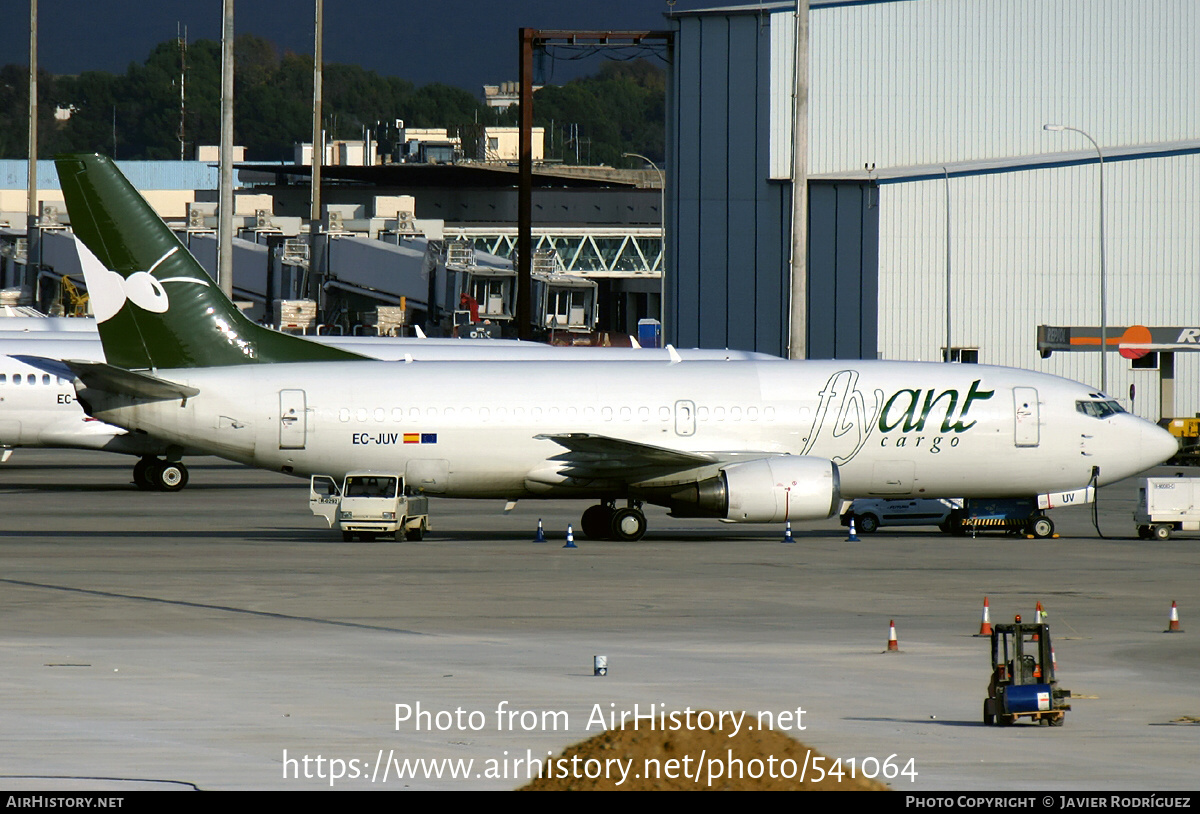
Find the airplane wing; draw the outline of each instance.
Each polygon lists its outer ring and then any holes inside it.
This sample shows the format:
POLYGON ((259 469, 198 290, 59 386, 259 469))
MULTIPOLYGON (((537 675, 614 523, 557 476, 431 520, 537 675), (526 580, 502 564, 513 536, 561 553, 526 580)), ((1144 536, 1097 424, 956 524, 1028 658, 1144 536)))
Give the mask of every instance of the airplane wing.
POLYGON ((127 370, 104 363, 78 360, 56 360, 33 356, 13 355, 12 358, 61 378, 73 380, 77 378, 87 387, 106 392, 150 400, 186 399, 198 395, 200 391, 196 388, 156 377, 145 373, 127 370))
POLYGON ((750 458, 773 457, 781 453, 748 451, 712 453, 677 450, 590 433, 538 434, 537 439, 551 440, 564 447, 567 451, 549 459, 561 464, 560 474, 566 477, 581 479, 600 479, 615 478, 630 482, 750 458))

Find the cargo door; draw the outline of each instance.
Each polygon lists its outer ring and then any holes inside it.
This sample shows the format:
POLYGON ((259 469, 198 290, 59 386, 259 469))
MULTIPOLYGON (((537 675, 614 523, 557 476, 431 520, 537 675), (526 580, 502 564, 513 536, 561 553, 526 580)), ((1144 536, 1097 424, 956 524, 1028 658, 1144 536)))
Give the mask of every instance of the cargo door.
POLYGON ((1014 431, 1015 447, 1035 447, 1039 445, 1040 439, 1040 416, 1037 389, 1028 387, 1014 387, 1013 391, 1014 407, 1014 431))
POLYGON ((306 444, 307 423, 306 395, 304 390, 281 390, 279 394, 280 406, 279 449, 304 449, 306 444))
POLYGON ((314 515, 324 517, 331 528, 336 520, 341 501, 341 491, 334 479, 326 475, 313 475, 310 479, 310 509, 314 515))

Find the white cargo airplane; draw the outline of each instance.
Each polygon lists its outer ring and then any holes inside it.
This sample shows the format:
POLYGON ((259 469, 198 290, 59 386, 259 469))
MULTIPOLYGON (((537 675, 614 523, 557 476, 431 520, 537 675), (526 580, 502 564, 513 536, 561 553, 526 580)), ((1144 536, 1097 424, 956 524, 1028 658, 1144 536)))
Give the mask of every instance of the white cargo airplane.
POLYGON ((262 468, 300 475, 322 472, 339 478, 352 468, 402 472, 409 487, 440 496, 484 498, 575 497, 597 501, 582 517, 587 536, 637 540, 646 530, 643 502, 667 506, 677 516, 706 516, 740 523, 828 518, 844 497, 1026 497, 1116 481, 1161 462, 1177 449, 1173 437, 1085 385, 1029 371, 978 365, 859 361, 489 362, 379 362, 266 330, 245 319, 220 292, 108 159, 82 154, 58 159, 58 172, 75 232, 108 269, 88 273, 88 288, 98 315, 107 363, 28 359, 46 372, 71 379, 88 414, 119 427, 262 468))
MULTIPOLYGON (((19 360, 25 356, 104 362, 105 358, 94 320, 73 319, 74 328, 7 332, 0 330, 0 463, 8 460, 14 448, 46 447, 100 450, 139 456, 133 471, 134 484, 145 490, 178 491, 186 486, 189 475, 181 460, 166 460, 171 444, 142 433, 132 433, 88 416, 79 404, 70 379, 44 371, 19 360)), ((639 361, 670 360, 673 349, 553 347, 531 341, 342 336, 320 336, 313 341, 383 360, 495 360, 540 359, 568 361, 587 359, 639 361)), ((731 350, 713 351, 693 349, 676 352, 683 359, 724 359, 773 358, 766 355, 731 350)), ((97 262, 83 244, 79 244, 82 262, 97 262)), ((28 317, 30 323, 47 321, 28 317)), ((0 327, 6 326, 6 320, 0 318, 0 327)))

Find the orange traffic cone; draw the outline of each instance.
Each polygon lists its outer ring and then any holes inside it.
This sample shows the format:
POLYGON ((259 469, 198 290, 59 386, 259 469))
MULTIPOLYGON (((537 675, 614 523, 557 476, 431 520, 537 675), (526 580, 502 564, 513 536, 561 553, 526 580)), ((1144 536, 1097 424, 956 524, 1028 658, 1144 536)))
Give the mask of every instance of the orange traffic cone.
POLYGON ((894 620, 889 620, 889 637, 887 645, 887 652, 900 652, 899 649, 894 620))
POLYGON ((1184 632, 1180 626, 1179 616, 1176 602, 1173 600, 1170 613, 1168 630, 1163 631, 1168 633, 1179 632, 1184 632))
POLYGON ((983 603, 981 626, 979 632, 975 636, 982 637, 989 637, 993 634, 992 626, 990 622, 990 610, 988 597, 985 596, 983 603))

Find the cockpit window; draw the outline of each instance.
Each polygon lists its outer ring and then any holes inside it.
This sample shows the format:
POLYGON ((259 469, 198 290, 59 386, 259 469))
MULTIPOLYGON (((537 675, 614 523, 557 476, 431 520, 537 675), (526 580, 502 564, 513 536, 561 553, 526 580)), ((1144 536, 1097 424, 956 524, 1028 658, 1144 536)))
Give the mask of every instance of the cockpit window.
POLYGON ((1126 411, 1114 400, 1101 400, 1089 401, 1081 400, 1076 402, 1076 409, 1082 414, 1102 419, 1126 411))

